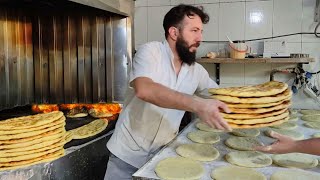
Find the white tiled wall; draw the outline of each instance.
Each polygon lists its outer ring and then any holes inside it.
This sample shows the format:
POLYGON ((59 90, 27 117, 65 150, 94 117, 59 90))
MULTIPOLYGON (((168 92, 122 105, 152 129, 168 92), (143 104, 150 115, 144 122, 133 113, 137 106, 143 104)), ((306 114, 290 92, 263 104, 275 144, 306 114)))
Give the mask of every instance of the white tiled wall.
MULTIPOLYGON (((162 23, 164 15, 174 6, 181 3, 189 4, 193 4, 197 6, 203 6, 205 10, 210 16, 210 22, 204 26, 203 40, 208 42, 202 43, 198 50, 197 58, 203 56, 210 51, 221 52, 227 47, 225 42, 220 42, 226 40, 225 34, 234 40, 245 40, 272 37, 294 33, 309 32, 313 32, 317 22, 313 22, 316 0, 136 0, 135 23, 135 45, 136 47, 149 41, 164 41, 164 33, 162 23)), ((276 68, 278 69, 292 67, 296 65, 282 64, 221 64, 221 87, 248 85, 261 83, 269 80, 269 74, 272 69, 276 68)), ((289 53, 307 53, 316 59, 316 62, 304 66, 305 70, 314 72, 320 70, 320 38, 316 38, 314 34, 288 36, 274 39, 275 40, 285 39, 287 42, 287 49, 289 53)), ((294 107, 299 108, 303 107, 320 109, 320 105, 307 96, 301 91, 293 97, 294 107)), ((263 41, 251 41, 247 43, 252 52, 260 54, 263 52, 263 41)), ((277 73, 274 79, 291 84, 294 76, 290 74, 285 74, 277 73)), ((210 77, 215 78, 215 64, 205 64, 204 67, 208 70, 210 77)), ((317 32, 320 33, 320 27, 317 32)))

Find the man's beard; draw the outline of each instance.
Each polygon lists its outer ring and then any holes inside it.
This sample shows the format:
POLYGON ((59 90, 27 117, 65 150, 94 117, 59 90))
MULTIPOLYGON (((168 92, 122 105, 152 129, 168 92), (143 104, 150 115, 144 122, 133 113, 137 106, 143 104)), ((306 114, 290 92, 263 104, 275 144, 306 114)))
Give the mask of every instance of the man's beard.
POLYGON ((189 47, 187 43, 182 37, 178 37, 177 41, 176 42, 176 49, 179 56, 183 63, 185 63, 189 65, 189 66, 193 64, 196 60, 196 51, 192 52, 191 53, 189 49, 192 47, 199 47, 200 43, 193 44, 190 46, 189 47))

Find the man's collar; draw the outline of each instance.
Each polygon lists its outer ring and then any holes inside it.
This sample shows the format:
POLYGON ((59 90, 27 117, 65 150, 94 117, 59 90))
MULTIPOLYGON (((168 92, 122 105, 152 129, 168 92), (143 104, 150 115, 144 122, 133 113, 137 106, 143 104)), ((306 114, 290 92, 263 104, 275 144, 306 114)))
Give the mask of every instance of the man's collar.
POLYGON ((168 56, 171 62, 173 62, 174 58, 174 55, 172 51, 168 42, 166 41, 168 40, 164 40, 164 42, 163 42, 168 56))

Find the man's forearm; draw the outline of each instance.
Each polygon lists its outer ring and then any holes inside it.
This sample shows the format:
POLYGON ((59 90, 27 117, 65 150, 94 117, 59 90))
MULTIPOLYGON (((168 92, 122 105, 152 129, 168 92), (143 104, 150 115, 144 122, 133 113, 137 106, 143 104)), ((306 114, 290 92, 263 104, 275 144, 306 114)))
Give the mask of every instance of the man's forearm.
POLYGON ((306 153, 309 154, 320 155, 320 138, 311 138, 313 139, 308 139, 304 140, 296 141, 296 144, 294 148, 294 152, 306 153))
POLYGON ((141 97, 137 96, 147 102, 151 103, 164 108, 178 109, 197 113, 197 109, 200 105, 200 98, 190 95, 178 92, 157 83, 151 83, 147 86, 148 90, 144 92, 144 93, 141 97))

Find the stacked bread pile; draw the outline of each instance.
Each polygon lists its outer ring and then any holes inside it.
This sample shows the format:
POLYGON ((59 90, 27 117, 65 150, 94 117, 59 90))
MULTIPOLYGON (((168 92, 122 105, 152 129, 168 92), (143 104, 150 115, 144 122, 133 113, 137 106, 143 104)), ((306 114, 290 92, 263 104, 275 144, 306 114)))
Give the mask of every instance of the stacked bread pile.
POLYGON ((231 113, 227 113, 221 112, 222 115, 232 128, 256 128, 281 124, 289 119, 289 115, 288 108, 290 105, 290 101, 292 93, 287 84, 285 83, 275 81, 271 81, 266 83, 252 86, 250 86, 209 89, 212 98, 225 102, 231 111, 231 113))
POLYGON ((58 158, 64 154, 64 150, 63 147, 65 143, 65 118, 62 112, 58 111, 53 112, 22 117, 9 119, 0 122, 0 171, 3 170, 13 169, 43 162, 47 162, 58 158))

